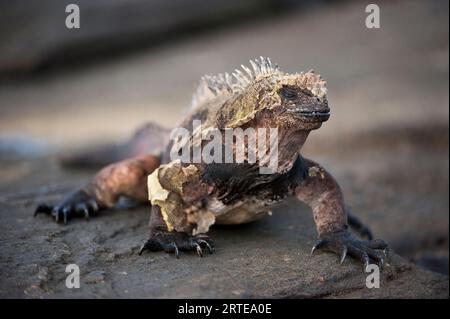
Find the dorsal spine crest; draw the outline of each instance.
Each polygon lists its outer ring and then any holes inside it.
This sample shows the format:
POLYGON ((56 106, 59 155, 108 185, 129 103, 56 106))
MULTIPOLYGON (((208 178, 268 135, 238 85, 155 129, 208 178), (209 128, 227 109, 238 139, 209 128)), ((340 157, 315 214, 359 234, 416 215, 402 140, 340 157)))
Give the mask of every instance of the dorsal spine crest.
POLYGON ((192 99, 192 109, 211 100, 219 97, 228 98, 234 94, 243 92, 249 86, 264 77, 273 77, 277 79, 288 78, 297 78, 296 83, 301 87, 309 91, 314 95, 321 99, 326 95, 325 81, 321 79, 320 75, 316 75, 313 70, 303 73, 289 74, 281 71, 277 64, 272 63, 270 58, 261 57, 250 61, 251 68, 241 65, 241 69, 236 69, 231 75, 227 72, 214 75, 206 75, 201 78, 200 83, 192 99))

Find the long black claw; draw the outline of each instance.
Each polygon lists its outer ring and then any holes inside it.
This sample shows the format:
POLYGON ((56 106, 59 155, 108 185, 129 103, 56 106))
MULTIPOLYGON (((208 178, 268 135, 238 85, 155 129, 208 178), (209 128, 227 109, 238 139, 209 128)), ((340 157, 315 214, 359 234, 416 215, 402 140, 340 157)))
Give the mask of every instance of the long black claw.
POLYGON ((379 268, 382 269, 384 268, 385 262, 385 260, 382 256, 379 260, 379 268))
POLYGON ((60 222, 59 221, 59 212, 60 208, 56 206, 54 208, 53 206, 52 212, 51 214, 53 215, 56 223, 60 222))
POLYGON ((84 203, 79 203, 81 204, 77 204, 75 209, 77 213, 82 213, 87 221, 88 221, 90 217, 89 212, 89 210, 86 204, 84 203))
POLYGON ((150 239, 149 239, 142 245, 138 253, 138 255, 142 255, 142 253, 146 250, 152 251, 153 250, 157 248, 157 247, 161 247, 159 243, 155 242, 150 239))
POLYGON ((340 263, 341 265, 344 261, 347 255, 348 249, 346 246, 344 246, 341 253, 340 263))
POLYGON ((99 209, 97 202, 93 199, 91 199, 88 201, 88 205, 92 210, 93 212, 97 212, 99 209))
POLYGON ((201 246, 196 242, 193 243, 193 244, 196 249, 198 256, 202 258, 203 256, 203 252, 201 246))
POLYGON ((144 252, 145 249, 146 251, 147 243, 146 241, 141 247, 138 253, 139 256, 143 254, 142 253, 144 252))
POLYGON ((390 258, 389 257, 389 255, 390 251, 388 247, 387 246, 384 250, 383 248, 383 252, 384 254, 386 259, 390 258))
POLYGON ((311 250, 311 251, 310 255, 312 256, 314 254, 315 250, 319 249, 325 246, 328 242, 327 240, 323 239, 319 239, 314 245, 311 250))
POLYGON ((175 242, 170 243, 168 246, 171 247, 177 259, 179 259, 179 251, 178 247, 175 242))
POLYGON ((36 217, 39 213, 43 213, 50 214, 52 210, 52 207, 45 204, 39 204, 34 212, 33 216, 36 217))
POLYGON ((209 253, 211 254, 215 251, 214 250, 211 246, 207 241, 202 239, 198 239, 198 243, 201 245, 202 244, 207 247, 209 253))
POLYGON ((90 218, 89 211, 86 207, 86 209, 84 209, 84 216, 87 222, 88 221, 89 221, 90 218))
POLYGON ((64 207, 62 210, 63 217, 63 221, 66 226, 67 224, 68 215, 71 209, 68 207, 64 207))
POLYGON ((364 270, 366 270, 369 265, 370 261, 370 259, 368 255, 366 254, 368 253, 363 253, 361 257, 361 259, 364 263, 364 270))

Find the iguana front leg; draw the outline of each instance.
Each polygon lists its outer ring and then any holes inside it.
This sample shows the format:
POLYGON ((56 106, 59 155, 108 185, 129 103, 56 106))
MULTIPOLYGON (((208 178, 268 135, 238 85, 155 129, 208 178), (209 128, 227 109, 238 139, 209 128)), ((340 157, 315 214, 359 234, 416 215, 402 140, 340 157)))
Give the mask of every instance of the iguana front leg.
POLYGON ((152 209, 149 226, 150 230, 150 237, 142 246, 139 252, 139 256, 146 250, 155 252, 156 251, 164 251, 168 253, 174 253, 177 258, 179 257, 179 251, 196 251, 199 256, 203 258, 203 248, 206 248, 210 254, 214 252, 214 244, 207 234, 190 235, 184 232, 169 231, 167 226, 163 219, 160 206, 154 205, 152 209))
POLYGON ((205 228, 205 219, 214 222, 207 218, 212 213, 207 213, 202 206, 202 200, 206 198, 211 191, 211 187, 204 182, 197 167, 193 165, 183 166, 180 161, 174 161, 161 166, 148 177, 149 200, 152 204, 150 223, 150 234, 149 238, 142 247, 139 254, 146 250, 153 251, 158 251, 162 250, 179 256, 179 250, 190 251, 196 251, 199 256, 203 256, 203 248, 207 248, 208 252, 213 253, 213 241, 204 233, 208 231, 210 224, 205 228))
POLYGON ((66 225, 68 218, 75 216, 82 216, 89 218, 90 213, 106 208, 114 206, 122 195, 123 196, 142 202, 147 202, 147 176, 159 166, 159 158, 152 155, 145 155, 126 160, 113 164, 107 166, 98 173, 89 184, 68 196, 59 203, 55 205, 42 204, 38 206, 35 212, 35 216, 40 213, 46 213, 52 215, 57 223, 61 218, 66 225))
POLYGON ((318 233, 319 240, 313 247, 312 252, 317 249, 327 249, 339 255, 342 264, 347 254, 361 260, 366 266, 372 259, 383 266, 385 259, 385 255, 378 250, 387 248, 387 244, 382 240, 378 239, 365 241, 359 240, 353 237, 348 230, 347 216, 343 196, 340 187, 332 176, 318 164, 305 158, 305 164, 307 168, 307 177, 296 189, 296 194, 297 198, 306 203, 312 208, 314 219, 318 233))

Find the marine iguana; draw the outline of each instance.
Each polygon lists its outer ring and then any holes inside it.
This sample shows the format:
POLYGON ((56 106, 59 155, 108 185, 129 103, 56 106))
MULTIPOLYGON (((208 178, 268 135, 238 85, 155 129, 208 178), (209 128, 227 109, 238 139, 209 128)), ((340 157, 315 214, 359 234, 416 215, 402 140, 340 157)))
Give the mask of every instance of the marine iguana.
POLYGON ((278 128, 278 167, 272 174, 261 174, 258 170, 259 163, 248 162, 248 147, 252 147, 247 139, 243 142, 247 148, 246 161, 239 163, 207 163, 202 160, 197 163, 184 163, 171 157, 175 142, 168 139, 169 131, 154 125, 149 125, 140 130, 129 143, 116 149, 108 150, 95 157, 84 155, 71 161, 87 164, 91 158, 96 163, 113 159, 122 159, 101 169, 91 182, 55 205, 40 204, 34 214, 46 213, 54 217, 57 222, 62 219, 66 225, 68 217, 81 216, 88 218, 91 213, 114 206, 122 196, 144 203, 151 200, 151 209, 149 238, 139 251, 164 251, 179 256, 179 251, 195 251, 203 257, 203 249, 214 252, 213 242, 206 233, 212 224, 238 224, 252 221, 266 215, 271 207, 289 196, 294 196, 311 207, 318 234, 318 240, 312 249, 311 254, 317 249, 324 249, 338 254, 342 264, 347 254, 361 261, 366 265, 372 260, 382 265, 385 261, 387 245, 382 239, 373 240, 369 229, 350 213, 344 202, 341 190, 334 178, 320 165, 301 156, 300 151, 311 130, 318 129, 330 116, 324 80, 312 71, 290 74, 284 72, 267 57, 250 61, 251 69, 245 66, 232 73, 204 76, 193 98, 191 112, 180 125, 194 135, 203 133, 213 127, 221 132, 230 128, 278 128), (348 225, 353 226, 366 240, 360 240, 349 234, 348 225), (193 120, 200 120, 205 125, 201 132, 197 132, 193 125, 193 120))

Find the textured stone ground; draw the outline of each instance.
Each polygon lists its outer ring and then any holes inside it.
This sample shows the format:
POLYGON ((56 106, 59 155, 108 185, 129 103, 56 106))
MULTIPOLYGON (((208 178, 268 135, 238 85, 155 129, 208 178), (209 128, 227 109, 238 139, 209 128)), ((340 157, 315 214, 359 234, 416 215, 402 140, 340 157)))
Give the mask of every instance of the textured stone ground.
POLYGON ((227 28, 123 59, 87 68, 51 74, 46 77, 2 84, 0 88, 0 166, 0 296, 25 298, 116 297, 318 297, 326 298, 393 297, 431 297, 448 298, 448 276, 429 271, 431 269, 448 274, 448 175, 448 13, 432 1, 400 1, 382 4, 382 28, 376 31, 364 29, 364 7, 356 2, 317 11, 259 21, 227 28), (372 227, 376 235, 389 242, 394 251, 390 265, 383 271, 381 289, 366 289, 362 266, 349 259, 340 267, 336 256, 323 253, 310 257, 309 252, 315 237, 314 225, 308 208, 292 200, 277 208, 273 215, 250 225, 214 228, 211 233, 217 244, 217 253, 202 258, 184 253, 179 260, 162 252, 137 256, 138 247, 146 238, 149 207, 107 211, 88 223, 83 220, 72 221, 68 226, 56 225, 43 216, 33 219, 31 215, 36 203, 45 200, 57 200, 89 179, 91 172, 67 171, 56 166, 54 154, 62 149, 99 141, 124 139, 142 120, 156 120, 168 126, 180 120, 195 83, 201 73, 227 70, 259 54, 271 56, 286 70, 297 70, 313 67, 327 77, 333 116, 323 129, 313 133, 304 153, 321 162, 337 177, 354 212, 372 227), (81 289, 66 290, 64 267, 70 263, 79 264, 81 271, 81 289))

